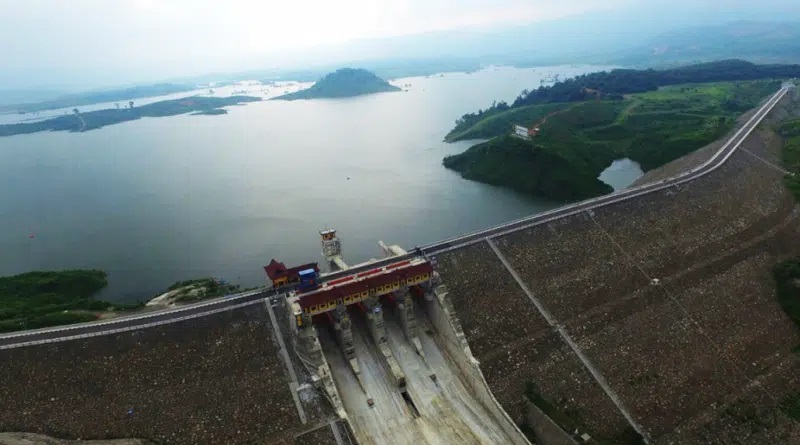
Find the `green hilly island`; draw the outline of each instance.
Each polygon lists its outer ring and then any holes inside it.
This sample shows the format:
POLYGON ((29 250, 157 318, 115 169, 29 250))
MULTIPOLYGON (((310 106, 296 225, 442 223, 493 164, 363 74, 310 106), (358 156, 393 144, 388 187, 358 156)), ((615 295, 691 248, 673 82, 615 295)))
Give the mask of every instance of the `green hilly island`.
POLYGON ((272 100, 291 100, 325 98, 343 98, 383 92, 400 91, 399 87, 393 86, 373 73, 365 69, 343 68, 326 75, 309 88, 277 97, 272 100))
POLYGON ((668 70, 622 70, 584 75, 551 86, 523 92, 512 105, 501 102, 478 112, 465 115, 457 121, 455 128, 444 138, 448 142, 473 139, 491 139, 470 148, 463 153, 443 158, 444 166, 460 173, 464 178, 507 187, 539 197, 565 202, 589 198, 612 192, 611 187, 598 180, 599 175, 614 159, 629 158, 639 163, 644 171, 654 169, 723 137, 733 127, 736 118, 780 87, 781 79, 800 76, 800 65, 756 65, 739 61, 723 61, 668 70), (529 140, 510 135, 514 124, 540 128, 529 140))

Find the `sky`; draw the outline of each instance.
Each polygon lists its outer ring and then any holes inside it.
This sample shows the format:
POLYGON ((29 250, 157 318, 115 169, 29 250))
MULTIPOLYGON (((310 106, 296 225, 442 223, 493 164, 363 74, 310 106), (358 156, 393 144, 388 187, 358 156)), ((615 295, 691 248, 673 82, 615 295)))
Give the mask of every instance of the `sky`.
MULTIPOLYGON (((707 7, 708 11, 742 8, 755 2, 744 0, 360 0, 294 0, 277 2, 270 0, 0 0, 0 90, 13 88, 98 86, 210 73, 273 67, 300 62, 299 55, 314 49, 318 55, 326 48, 361 39, 372 39, 456 29, 484 29, 541 22, 582 14, 606 13, 661 4, 667 8, 707 7)), ((762 0, 758 5, 793 5, 794 0, 762 0)))

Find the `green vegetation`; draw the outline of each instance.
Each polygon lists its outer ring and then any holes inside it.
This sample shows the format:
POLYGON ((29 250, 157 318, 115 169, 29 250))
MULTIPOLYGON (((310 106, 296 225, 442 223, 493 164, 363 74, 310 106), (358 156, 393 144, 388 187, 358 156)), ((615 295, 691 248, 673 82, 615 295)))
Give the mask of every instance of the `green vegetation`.
MULTIPOLYGON (((468 127, 461 127, 461 131, 452 130, 445 138, 445 142, 454 142, 462 140, 479 139, 491 138, 508 132, 512 125, 526 123, 533 123, 537 122, 549 114, 562 109, 566 108, 571 104, 561 103, 528 106, 512 109, 507 109, 507 112, 495 114, 480 120, 468 127)), ((496 108, 496 104, 491 105, 496 108)))
POLYGON ((318 81, 310 88, 273 98, 273 100, 290 100, 324 98, 340 98, 371 94, 380 92, 399 91, 399 88, 390 84, 373 73, 364 69, 343 68, 326 75, 318 81))
POLYGON ((775 281, 777 297, 782 308, 793 322, 800 328, 800 257, 796 257, 777 264, 773 269, 773 276, 775 281))
POLYGON ((462 154, 446 157, 443 162, 445 167, 458 171, 465 178, 512 188, 521 192, 559 201, 572 201, 609 193, 611 188, 596 178, 614 159, 629 158, 639 163, 644 171, 659 167, 718 139, 731 129, 737 116, 756 105, 761 99, 779 88, 780 81, 749 81, 667 86, 654 91, 630 95, 620 100, 595 100, 564 104, 529 105, 492 113, 471 125, 455 129, 447 137, 454 140, 477 135, 496 138, 470 148, 462 154), (539 126, 540 132, 530 140, 509 136, 512 125, 539 126))
POLYGON ((781 411, 786 415, 791 418, 795 420, 800 420, 800 392, 795 392, 785 397, 782 401, 780 405, 781 411))
POLYGON ((114 310, 119 311, 139 308, 142 305, 122 305, 93 299, 91 296, 107 285, 106 273, 95 270, 68 270, 55 272, 31 272, 12 276, 0 277, 0 332, 39 328, 94 320, 98 318, 98 313, 114 310))
POLYGON ((86 131, 145 117, 160 117, 184 114, 196 111, 212 111, 221 107, 262 100, 260 98, 247 96, 213 97, 192 96, 185 98, 162 101, 140 106, 136 106, 131 100, 126 108, 100 110, 81 113, 78 109, 78 112, 36 122, 0 125, 0 136, 7 136, 45 131, 70 131, 75 132, 86 131))
MULTIPOLYGON (((696 83, 767 79, 800 77, 800 65, 757 65, 739 60, 727 60, 680 67, 666 70, 646 70, 618 69, 607 72, 600 72, 583 75, 557 83, 551 86, 542 86, 534 90, 524 90, 509 108, 513 108, 546 103, 575 102, 598 99, 620 100, 623 95, 651 91, 663 86, 696 83)), ((459 133, 483 119, 509 109, 507 104, 501 102, 477 113, 467 113, 457 121, 453 132, 459 133)))
POLYGON ((186 303, 223 296, 232 293, 239 292, 240 286, 231 284, 214 278, 201 278, 198 279, 176 282, 168 288, 168 291, 176 291, 178 292, 169 299, 175 303, 186 303))
POLYGON ((146 97, 153 97, 195 90, 195 84, 181 84, 161 83, 163 84, 145 85, 122 89, 88 92, 64 95, 55 99, 33 103, 26 103, 0 106, 0 112, 12 112, 27 113, 55 109, 88 105, 106 102, 125 101, 146 97))
POLYGON ((796 199, 800 202, 800 175, 796 174, 800 172, 800 119, 794 119, 782 124, 778 129, 778 133, 783 137, 784 141, 782 152, 782 160, 785 167, 794 174, 785 176, 785 183, 796 199))
MULTIPOLYGON (((565 409, 560 409, 555 405, 540 394, 533 382, 529 382, 525 391, 525 397, 536 406, 568 434, 572 435, 575 430, 581 433, 588 432, 596 442, 602 445, 645 445, 644 439, 630 426, 621 431, 613 437, 599 437, 588 430, 584 423, 580 418, 580 414, 577 410, 565 409)), ((534 439, 533 432, 529 425, 523 424, 525 428, 521 429, 529 438, 534 439)))

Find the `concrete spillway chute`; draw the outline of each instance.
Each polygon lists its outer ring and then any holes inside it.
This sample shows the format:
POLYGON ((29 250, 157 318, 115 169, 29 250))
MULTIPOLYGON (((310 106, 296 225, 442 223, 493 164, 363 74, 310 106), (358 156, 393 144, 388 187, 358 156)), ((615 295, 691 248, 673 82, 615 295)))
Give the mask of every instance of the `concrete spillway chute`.
POLYGON ((346 361, 350 367, 363 389, 363 383, 361 379, 360 370, 356 356, 352 330, 352 322, 344 305, 338 305, 336 309, 332 312, 332 317, 334 321, 334 327, 337 341, 346 361))
POLYGON ((383 310, 378 299, 374 297, 370 297, 364 302, 368 327, 373 340, 381 353, 384 365, 386 366, 397 387, 401 389, 405 389, 406 383, 406 378, 391 350, 387 342, 386 333, 383 316, 383 310))

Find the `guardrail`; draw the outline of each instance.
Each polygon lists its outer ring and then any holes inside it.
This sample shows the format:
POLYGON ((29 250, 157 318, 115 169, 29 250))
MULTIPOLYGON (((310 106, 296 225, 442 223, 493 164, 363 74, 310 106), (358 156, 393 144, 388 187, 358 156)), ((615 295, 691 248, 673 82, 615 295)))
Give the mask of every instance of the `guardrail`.
POLYGON ((482 239, 503 229, 512 227, 517 230, 531 226, 525 223, 536 222, 540 219, 550 221, 549 216, 565 217, 589 209, 622 201, 628 199, 657 191, 700 177, 713 171, 725 162, 740 144, 752 131, 760 121, 789 90, 783 87, 770 98, 715 154, 704 163, 699 166, 675 176, 655 183, 651 183, 605 195, 521 218, 501 225, 479 230, 435 243, 421 248, 425 253, 437 253, 437 249, 443 247, 449 247, 450 244, 475 238, 482 239), (733 149, 722 160, 719 164, 713 166, 707 171, 702 171, 716 161, 719 156, 726 152, 732 142, 738 138, 744 130, 748 129, 745 135, 735 144, 733 149), (753 123, 758 118, 758 122, 753 123))
MULTIPOLYGON (((481 229, 415 249, 424 254, 436 254, 459 248, 481 241, 486 238, 499 236, 577 214, 584 211, 624 201, 658 191, 696 179, 712 172, 724 164, 761 121, 784 96, 790 88, 785 85, 769 99, 725 144, 700 166, 666 179, 568 205, 488 228, 481 229)), ((235 302, 260 295, 258 298, 268 298, 284 291, 277 289, 261 288, 200 303, 125 317, 121 317, 103 321, 83 323, 0 335, 0 340, 12 338, 59 332, 72 332, 81 329, 99 330, 103 327, 169 315, 170 321, 177 321, 184 318, 179 315, 186 311, 195 311, 217 305, 224 309, 239 307, 235 302)), ((326 281, 368 269, 414 257, 414 251, 407 254, 376 261, 362 266, 324 276, 321 281, 326 281)))

